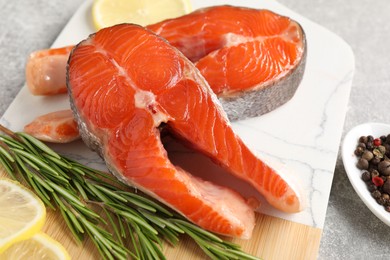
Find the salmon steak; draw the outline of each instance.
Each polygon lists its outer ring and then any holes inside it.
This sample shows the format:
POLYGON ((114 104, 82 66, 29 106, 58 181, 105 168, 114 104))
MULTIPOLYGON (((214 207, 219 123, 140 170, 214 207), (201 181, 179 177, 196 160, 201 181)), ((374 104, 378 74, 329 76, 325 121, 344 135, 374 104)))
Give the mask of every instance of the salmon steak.
POLYGON ((272 111, 292 98, 303 77, 306 58, 306 39, 303 29, 296 21, 268 10, 229 6, 215 6, 204 8, 183 16, 147 26, 151 30, 166 39, 194 63, 219 98, 230 120, 235 120, 258 116, 272 111))
POLYGON ((67 85, 71 103, 82 139, 92 149, 98 152, 111 172, 122 181, 133 186, 164 203, 201 227, 216 233, 235 237, 250 238, 254 225, 254 212, 249 203, 233 190, 209 182, 192 175, 170 161, 161 140, 160 131, 162 126, 174 136, 190 147, 206 155, 213 161, 233 174, 251 184, 274 206, 287 212, 298 212, 301 208, 301 199, 296 190, 273 169, 256 156, 233 131, 228 119, 217 98, 202 75, 192 62, 163 38, 140 26, 132 24, 122 24, 100 30, 76 46, 70 54, 67 71, 67 85))
MULTIPOLYGON (((271 111, 285 103, 292 98, 303 77, 306 58, 306 40, 304 32, 301 26, 290 18, 279 15, 271 11, 229 6, 216 6, 197 10, 193 13, 147 26, 151 30, 165 38, 195 64, 219 98, 230 120, 235 120, 262 115, 271 111)), ((70 50, 70 45, 62 48, 37 51, 31 54, 26 66, 27 84, 34 95, 48 95, 66 92, 65 83, 65 66, 70 50)))

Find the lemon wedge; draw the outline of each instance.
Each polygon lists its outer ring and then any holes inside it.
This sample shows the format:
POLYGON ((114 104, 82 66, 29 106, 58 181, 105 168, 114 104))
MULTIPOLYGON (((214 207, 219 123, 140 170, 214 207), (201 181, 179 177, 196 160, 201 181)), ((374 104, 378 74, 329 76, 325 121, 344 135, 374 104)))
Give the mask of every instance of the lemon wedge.
POLYGON ((145 26, 151 24, 170 18, 174 18, 186 14, 191 11, 191 5, 189 0, 95 0, 92 7, 92 16, 94 25, 97 30, 106 27, 122 23, 133 23, 145 26))
POLYGON ((39 231, 40 231, 45 221, 46 215, 46 210, 44 205, 40 199, 32 192, 17 182, 8 179, 0 178, 0 254, 14 243, 31 237, 39 231))
POLYGON ((0 253, 0 258, 3 260, 30 259, 28 260, 39 260, 43 259, 50 260, 67 260, 71 258, 66 250, 61 244, 44 233, 38 233, 29 239, 15 243, 1 254, 0 253))

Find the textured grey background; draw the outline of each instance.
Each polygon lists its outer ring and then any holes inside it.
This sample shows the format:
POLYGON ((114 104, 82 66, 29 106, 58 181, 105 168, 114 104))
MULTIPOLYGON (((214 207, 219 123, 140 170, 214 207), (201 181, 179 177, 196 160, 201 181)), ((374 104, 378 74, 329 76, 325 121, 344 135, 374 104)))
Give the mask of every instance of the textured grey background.
MULTIPOLYGON (((344 129, 343 135, 355 125, 369 121, 390 123, 390 24, 388 20, 390 12, 390 3, 386 0, 361 0, 349 1, 327 0, 278 0, 284 5, 341 36, 352 48, 355 54, 356 68, 344 129)), ((49 47, 83 0, 0 0, 0 116, 3 114, 24 83, 24 68, 27 55, 35 50, 49 47)), ((377 219, 365 206, 357 196, 348 180, 341 161, 339 157, 336 166, 329 204, 318 259, 390 259, 390 228, 377 219)))

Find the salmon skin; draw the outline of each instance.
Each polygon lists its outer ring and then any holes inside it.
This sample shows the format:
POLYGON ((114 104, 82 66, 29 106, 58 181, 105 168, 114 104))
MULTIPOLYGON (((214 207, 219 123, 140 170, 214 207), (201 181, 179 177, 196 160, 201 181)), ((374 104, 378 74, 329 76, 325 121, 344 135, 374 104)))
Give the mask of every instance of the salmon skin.
POLYGON ((165 124, 171 133, 193 148, 207 155, 214 161, 235 175, 253 185, 273 206, 288 212, 298 212, 301 208, 300 196, 278 173, 253 154, 238 136, 234 133, 226 115, 217 98, 203 77, 196 68, 184 55, 162 38, 142 27, 131 24, 122 24, 100 30, 76 46, 71 53, 68 63, 67 76, 67 84, 70 101, 83 141, 92 149, 99 153, 112 173, 125 183, 134 186, 171 207, 193 222, 210 231, 229 236, 245 238, 250 238, 254 225, 254 212, 241 196, 231 190, 197 178, 171 163, 161 141, 159 126, 165 124))
POLYGON ((285 103, 292 98, 303 77, 306 60, 306 40, 304 31, 298 23, 287 17, 281 16, 271 11, 229 6, 213 6, 196 11, 178 18, 170 19, 148 26, 148 28, 166 39, 194 63, 219 98, 230 120, 235 120, 258 116, 270 112, 285 103))

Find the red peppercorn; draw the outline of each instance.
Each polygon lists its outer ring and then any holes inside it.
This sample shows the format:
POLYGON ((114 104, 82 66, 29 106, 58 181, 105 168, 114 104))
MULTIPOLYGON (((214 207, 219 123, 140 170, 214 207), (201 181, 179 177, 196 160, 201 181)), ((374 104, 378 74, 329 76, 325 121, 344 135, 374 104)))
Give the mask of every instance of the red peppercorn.
POLYGON ((384 184, 384 182, 382 178, 378 176, 376 176, 372 178, 372 181, 375 186, 380 187, 384 184))
POLYGON ((379 146, 383 143, 382 142, 380 138, 377 138, 373 140, 374 147, 375 146, 379 146))

